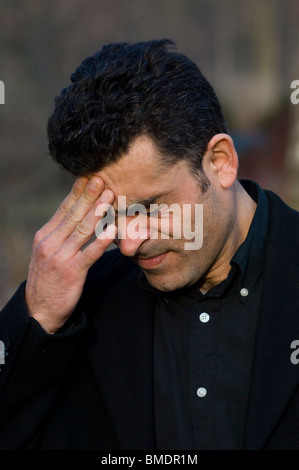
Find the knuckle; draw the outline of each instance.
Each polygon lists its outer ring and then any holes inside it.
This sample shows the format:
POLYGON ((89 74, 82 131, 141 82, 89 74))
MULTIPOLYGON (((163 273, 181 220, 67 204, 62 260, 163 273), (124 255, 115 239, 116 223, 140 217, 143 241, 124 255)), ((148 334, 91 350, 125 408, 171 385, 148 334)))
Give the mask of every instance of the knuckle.
POLYGON ((43 239, 38 243, 37 248, 38 257, 45 258, 49 257, 49 245, 47 241, 47 239, 43 239))
POLYGON ((82 196, 83 200, 84 203, 89 205, 94 202, 95 198, 96 198, 97 194, 96 192, 92 192, 89 188, 89 190, 84 191, 82 196))
POLYGON ((81 222, 76 225, 76 234, 80 237, 84 237, 84 238, 90 235, 91 233, 91 231, 89 227, 86 223, 82 222, 81 222))
POLYGON ((35 233, 33 241, 34 246, 37 246, 42 241, 44 237, 42 229, 40 229, 35 233))
POLYGON ((62 214, 63 215, 65 215, 67 213, 68 209, 67 201, 65 200, 63 201, 62 201, 58 208, 58 212, 62 214))
POLYGON ((71 224, 76 224, 76 225, 80 223, 81 221, 81 216, 77 208, 74 207, 70 209, 66 216, 66 221, 70 223, 71 224))

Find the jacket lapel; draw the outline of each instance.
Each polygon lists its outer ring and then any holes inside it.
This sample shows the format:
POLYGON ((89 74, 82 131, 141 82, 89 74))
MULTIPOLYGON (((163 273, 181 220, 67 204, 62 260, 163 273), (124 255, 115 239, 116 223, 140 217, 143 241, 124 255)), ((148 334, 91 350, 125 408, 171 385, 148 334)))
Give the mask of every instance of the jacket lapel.
MULTIPOLYGON (((267 445, 267 441, 282 415, 299 382, 299 365, 294 365, 290 359, 292 351, 291 344, 293 340, 298 339, 299 326, 298 271, 298 265, 279 248, 277 243, 272 242, 273 238, 267 244, 265 263, 264 287, 257 329, 252 371, 252 376, 244 439, 244 449, 261 449, 267 445)), ((287 231, 291 229, 284 218, 281 224, 276 224, 275 233, 279 231, 285 245, 288 239, 287 231)))
MULTIPOLYGON (((153 356, 153 337, 154 299, 150 293, 140 288, 136 276, 130 276, 110 288, 105 288, 105 295, 94 318, 94 341, 90 351, 90 360, 93 365, 100 389, 109 412, 120 447, 127 450, 154 449, 153 356)), ((299 382, 299 365, 293 365, 290 358, 292 351, 290 347, 293 340, 299 339, 298 288, 298 265, 291 253, 298 253, 298 243, 292 234, 297 228, 288 209, 268 194, 270 201, 270 223, 265 260, 264 285, 256 337, 243 447, 247 449, 261 449, 266 447, 271 435, 279 421, 299 382)), ((109 286, 109 278, 106 285, 109 286)))
POLYGON ((97 340, 90 351, 90 357, 100 388, 113 423, 120 447, 124 449, 140 449, 145 450, 154 448, 154 417, 153 394, 153 330, 154 308, 152 295, 140 288, 135 278, 135 283, 120 283, 118 287, 112 288, 107 297, 107 304, 101 304, 99 314, 95 316, 95 336, 97 340))

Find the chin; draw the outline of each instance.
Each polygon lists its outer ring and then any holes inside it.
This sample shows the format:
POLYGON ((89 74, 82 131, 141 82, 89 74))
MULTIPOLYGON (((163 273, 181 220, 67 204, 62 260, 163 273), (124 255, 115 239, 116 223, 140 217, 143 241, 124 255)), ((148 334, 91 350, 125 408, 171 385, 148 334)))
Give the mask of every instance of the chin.
POLYGON ((146 274, 147 279, 151 286, 158 290, 162 292, 172 292, 179 289, 189 286, 193 283, 192 282, 184 280, 181 275, 179 278, 173 277, 170 275, 161 276, 150 275, 146 274))

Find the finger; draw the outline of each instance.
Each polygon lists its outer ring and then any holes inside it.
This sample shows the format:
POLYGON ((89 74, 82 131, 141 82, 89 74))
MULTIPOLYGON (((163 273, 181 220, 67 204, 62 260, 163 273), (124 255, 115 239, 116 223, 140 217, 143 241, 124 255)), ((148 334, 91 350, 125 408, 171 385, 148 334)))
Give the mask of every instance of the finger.
POLYGON ((117 233, 117 228, 115 225, 111 224, 91 243, 82 251, 80 253, 80 265, 82 269, 87 270, 100 258, 111 243, 115 240, 117 233))
POLYGON ((54 231, 62 220, 63 220, 67 213, 71 208, 78 200, 82 194, 85 188, 89 181, 89 178, 82 176, 83 177, 78 177, 74 183, 70 192, 62 202, 59 206, 57 210, 50 220, 44 225, 40 231, 40 238, 46 236, 54 231))
POLYGON ((100 220, 102 220, 105 214, 111 208, 114 198, 114 193, 106 188, 83 219, 75 227, 73 231, 67 239, 64 244, 64 250, 67 256, 74 256, 84 245, 90 241, 95 234, 96 227, 100 220))
POLYGON ((103 198, 104 183, 102 179, 98 177, 93 176, 88 183, 84 189, 80 197, 74 205, 68 211, 63 219, 59 224, 55 230, 55 238, 59 243, 63 243, 73 232, 76 228, 77 225, 81 223, 84 218, 89 212, 92 208, 95 202, 99 197, 99 196, 103 198))

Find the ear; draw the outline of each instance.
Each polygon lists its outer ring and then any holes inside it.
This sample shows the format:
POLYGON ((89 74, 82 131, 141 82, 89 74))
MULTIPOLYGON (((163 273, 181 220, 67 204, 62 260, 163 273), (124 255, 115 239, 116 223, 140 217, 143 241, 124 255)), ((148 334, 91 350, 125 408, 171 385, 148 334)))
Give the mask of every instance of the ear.
POLYGON ((226 188, 231 187, 237 178, 238 164, 238 156, 234 146, 234 142, 228 134, 222 133, 220 134, 215 134, 209 142, 206 154, 207 154, 208 162, 213 172, 218 179, 221 187, 226 188))

